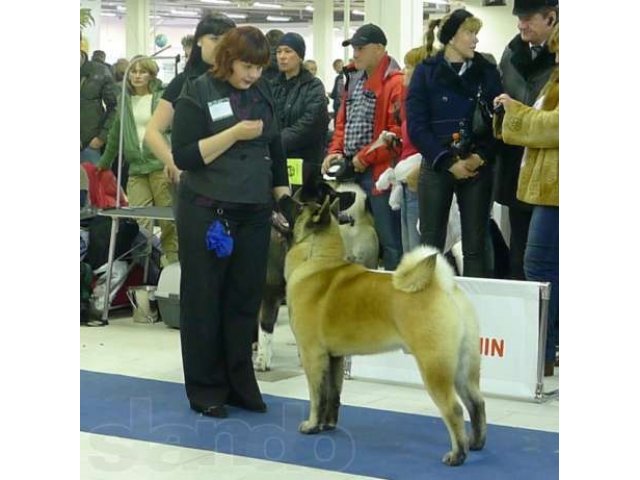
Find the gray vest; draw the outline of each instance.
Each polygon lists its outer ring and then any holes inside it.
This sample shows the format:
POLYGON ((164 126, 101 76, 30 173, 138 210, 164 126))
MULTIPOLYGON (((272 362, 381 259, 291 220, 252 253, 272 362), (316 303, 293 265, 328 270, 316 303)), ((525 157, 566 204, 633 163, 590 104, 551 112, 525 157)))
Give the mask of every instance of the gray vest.
MULTIPOLYGON (((258 88, 264 102, 268 104, 273 118, 269 125, 265 124, 265 130, 260 137, 247 141, 239 141, 203 169, 184 171, 181 180, 186 187, 201 195, 223 202, 247 204, 269 204, 272 199, 273 177, 269 143, 278 133, 274 107, 270 93, 260 81, 250 88, 258 88)), ((183 92, 183 96, 189 96, 206 112, 208 124, 208 135, 215 135, 235 125, 240 121, 235 114, 230 117, 214 121, 210 117, 208 104, 212 101, 228 98, 231 88, 227 83, 213 78, 209 75, 203 75, 194 81, 188 92, 183 92)))

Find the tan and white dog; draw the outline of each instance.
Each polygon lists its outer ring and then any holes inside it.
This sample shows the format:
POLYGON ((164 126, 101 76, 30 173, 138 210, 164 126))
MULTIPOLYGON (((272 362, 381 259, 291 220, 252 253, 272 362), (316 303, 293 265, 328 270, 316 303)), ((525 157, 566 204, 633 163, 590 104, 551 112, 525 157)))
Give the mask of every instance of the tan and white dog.
POLYGON ((449 432, 452 448, 442 459, 447 465, 461 465, 469 450, 483 449, 486 436, 486 421, 484 401, 479 389, 480 372, 479 333, 475 312, 464 292, 456 285, 452 271, 445 258, 432 247, 420 247, 404 256, 397 270, 392 273, 376 272, 346 261, 343 241, 329 202, 331 197, 322 194, 314 201, 308 200, 313 196, 307 193, 301 204, 294 225, 293 244, 286 257, 285 272, 287 295, 291 326, 297 342, 308 383, 310 398, 309 418, 298 426, 302 434, 334 429, 337 423, 343 379, 343 360, 345 356, 371 354, 403 348, 414 355, 426 388, 438 407, 449 432), (462 408, 457 401, 456 392, 470 414, 472 431, 467 441, 462 408))

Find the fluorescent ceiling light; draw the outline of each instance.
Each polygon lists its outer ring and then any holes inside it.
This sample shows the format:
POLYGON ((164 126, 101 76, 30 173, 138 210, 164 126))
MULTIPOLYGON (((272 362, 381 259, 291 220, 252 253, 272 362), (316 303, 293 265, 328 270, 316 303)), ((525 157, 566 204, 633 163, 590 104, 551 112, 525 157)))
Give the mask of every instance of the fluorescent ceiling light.
POLYGON ((279 9, 283 8, 281 4, 267 3, 255 2, 254 1, 252 5, 253 7, 262 8, 279 9))
POLYGON ((310 5, 307 5, 305 8, 306 11, 312 12, 314 11, 314 7, 310 5))
POLYGON ((171 10, 170 13, 174 15, 185 16, 199 16, 200 12, 199 11, 179 10, 171 10))
POLYGON ((233 19, 246 19, 248 15, 247 14, 229 13, 225 15, 233 19))
POLYGON ((118 16, 115 14, 117 13, 110 12, 101 12, 101 16, 114 17, 118 16))
POLYGON ((355 10, 355 9, 350 12, 354 15, 361 16, 365 16, 365 13, 359 10, 355 10))
POLYGON ((121 12, 125 12, 126 11, 126 7, 124 6, 118 5, 117 4, 116 9, 121 12))
POLYGON ((229 0, 199 0, 203 3, 213 4, 222 5, 230 5, 233 3, 229 0))
POLYGON ((446 0, 424 0, 424 3, 428 3, 442 5, 448 5, 450 1, 446 0))
POLYGON ((291 20, 291 17, 285 16, 272 16, 270 15, 266 17, 266 20, 272 22, 287 22, 291 20))

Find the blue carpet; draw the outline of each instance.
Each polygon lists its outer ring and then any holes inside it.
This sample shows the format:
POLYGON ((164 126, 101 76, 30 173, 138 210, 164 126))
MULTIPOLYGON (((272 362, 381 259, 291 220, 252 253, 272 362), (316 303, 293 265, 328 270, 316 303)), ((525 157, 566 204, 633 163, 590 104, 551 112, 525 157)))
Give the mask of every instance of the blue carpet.
POLYGON ((479 452, 470 452, 464 466, 453 468, 441 464, 440 459, 449 448, 449 437, 441 418, 348 406, 341 407, 339 425, 336 431, 309 436, 297 432, 298 423, 307 417, 308 401, 264 395, 269 411, 263 415, 229 407, 229 419, 215 419, 202 416, 189 409, 182 384, 85 371, 81 371, 81 431, 231 454, 385 479, 453 479, 494 480, 498 479, 547 480, 558 478, 559 435, 555 433, 489 425, 486 448, 479 452))

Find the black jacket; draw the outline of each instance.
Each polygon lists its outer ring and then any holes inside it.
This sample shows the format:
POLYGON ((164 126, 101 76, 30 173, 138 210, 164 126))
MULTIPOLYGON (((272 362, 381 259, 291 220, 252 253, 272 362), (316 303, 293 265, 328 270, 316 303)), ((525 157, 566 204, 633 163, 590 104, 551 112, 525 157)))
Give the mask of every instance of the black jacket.
POLYGON ((81 148, 85 148, 95 136, 106 142, 109 130, 115 118, 117 102, 116 88, 113 77, 109 69, 103 64, 93 61, 86 61, 80 68, 81 85, 80 90, 80 134, 81 148))
POLYGON ((327 107, 328 103, 322 81, 303 68, 299 75, 287 81, 284 73, 280 73, 271 83, 273 90, 277 113, 281 129, 282 142, 287 158, 301 158, 306 162, 320 164, 323 160, 329 120, 327 107))
POLYGON ((329 96, 333 101, 333 110, 336 116, 339 110, 345 86, 345 73, 341 73, 336 76, 334 80, 334 84, 331 92, 329 96))
MULTIPOLYGON (((551 73, 555 67, 555 57, 545 46, 536 59, 532 60, 528 43, 524 43, 518 34, 507 46, 503 54, 500 64, 500 68, 505 92, 515 99, 529 106, 534 104, 540 92, 549 79, 551 73)), ((517 205, 522 208, 526 205, 516 199, 516 192, 519 175, 520 167, 524 151, 523 147, 501 144, 499 146, 495 171, 495 200, 504 205, 510 206, 517 205)))

